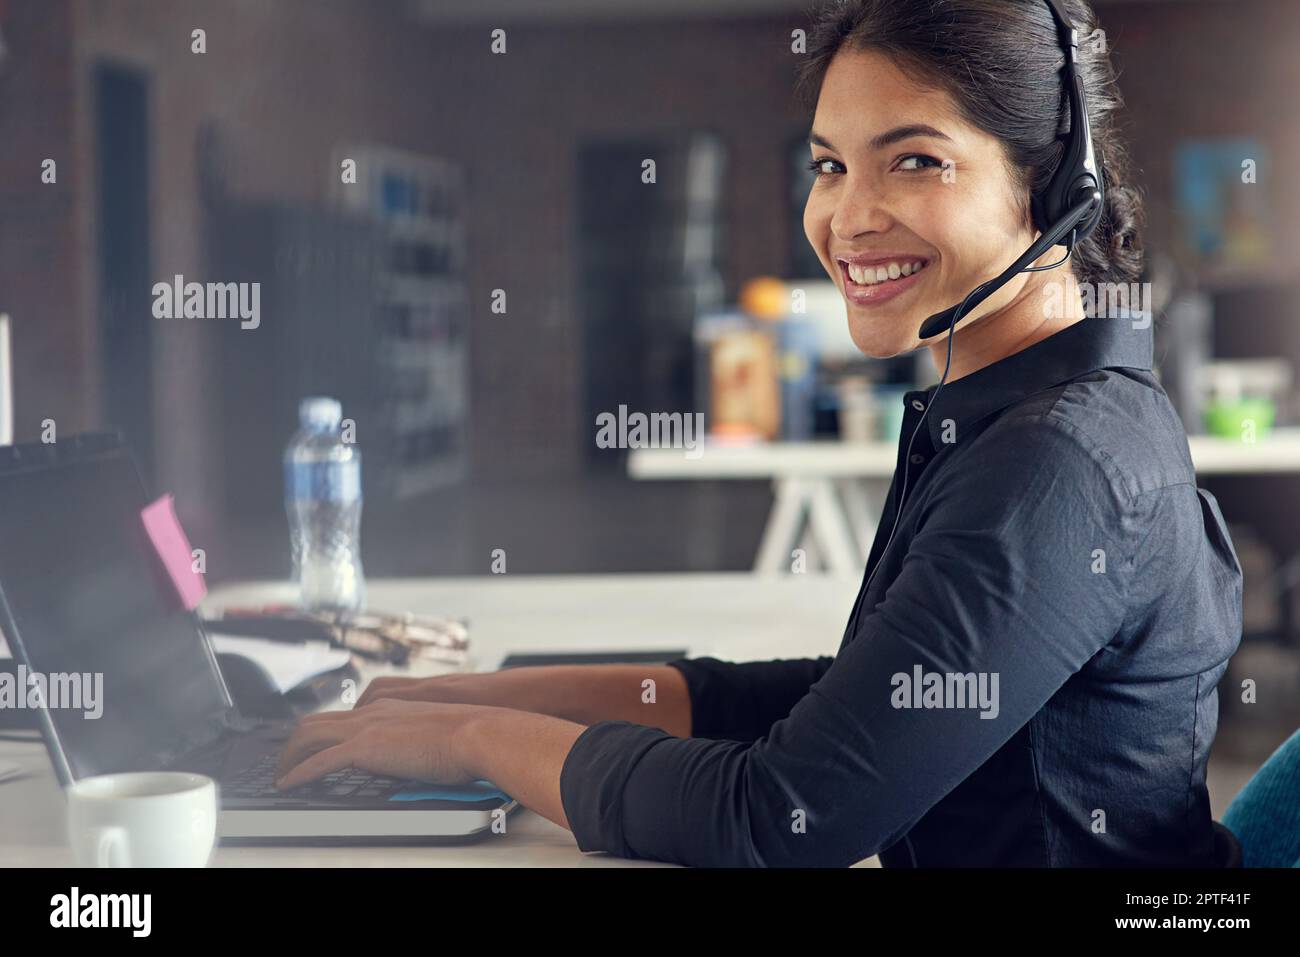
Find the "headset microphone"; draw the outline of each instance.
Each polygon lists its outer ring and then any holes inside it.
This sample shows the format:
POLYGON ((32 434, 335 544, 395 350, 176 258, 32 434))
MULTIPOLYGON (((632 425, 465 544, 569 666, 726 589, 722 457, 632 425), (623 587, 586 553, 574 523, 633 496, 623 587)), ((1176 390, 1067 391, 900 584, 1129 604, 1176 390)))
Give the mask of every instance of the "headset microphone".
POLYGON ((1056 22, 1065 57, 1063 80, 1070 106, 1070 132, 1057 169, 1045 187, 1030 198, 1034 223, 1041 232, 1040 238, 1004 272, 973 290, 962 303, 930 317, 921 325, 918 334, 922 340, 954 327, 958 320, 1021 271, 1037 271, 1057 266, 1069 259, 1076 244, 1086 238, 1099 223, 1104 207, 1104 181, 1095 160, 1090 127, 1082 81, 1076 70, 1078 33, 1070 24, 1057 0, 1046 0, 1056 22), (1066 237, 1068 233, 1067 254, 1061 261, 1041 268, 1028 265, 1066 237))
POLYGON ((1043 234, 1019 258, 997 277, 980 285, 961 303, 928 318, 921 326, 918 334, 921 339, 929 338, 951 327, 957 318, 978 305, 1017 274, 1025 270, 1050 248, 1058 244, 1068 233, 1072 234, 1068 242, 1070 253, 1078 240, 1076 226, 1082 216, 1095 204, 1101 204, 1101 190, 1094 190, 1074 206, 1053 227, 1043 234))

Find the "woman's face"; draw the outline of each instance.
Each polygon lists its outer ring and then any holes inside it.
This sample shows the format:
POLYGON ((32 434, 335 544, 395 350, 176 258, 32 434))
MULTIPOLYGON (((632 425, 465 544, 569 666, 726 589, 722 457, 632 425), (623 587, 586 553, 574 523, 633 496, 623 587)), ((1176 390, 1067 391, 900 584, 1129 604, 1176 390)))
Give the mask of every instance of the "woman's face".
MULTIPOLYGON (((1034 240, 1036 232, 1020 211, 1027 198, 1019 195, 1007 169, 999 141, 960 119, 948 93, 920 87, 882 53, 845 50, 835 55, 824 78, 812 126, 811 156, 819 167, 805 207, 804 230, 824 267, 846 297, 850 333, 857 347, 869 356, 886 357, 912 350, 922 343, 916 334, 923 320, 960 302, 977 285, 1004 270, 1034 240)), ((958 324, 960 330, 1005 307, 1025 288, 1027 274, 1019 274, 958 324)), ((946 332, 926 342, 942 342, 946 332)))

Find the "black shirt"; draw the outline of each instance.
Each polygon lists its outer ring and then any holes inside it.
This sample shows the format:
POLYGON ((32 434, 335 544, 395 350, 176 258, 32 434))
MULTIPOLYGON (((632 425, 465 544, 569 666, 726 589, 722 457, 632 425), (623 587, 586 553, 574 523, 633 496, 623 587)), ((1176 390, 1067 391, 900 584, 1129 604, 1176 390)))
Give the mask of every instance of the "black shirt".
POLYGON ((863 581, 876 567, 897 512, 907 444, 927 402, 935 402, 913 446, 899 530, 868 590, 860 592, 836 657, 737 664, 707 658, 675 661, 691 692, 692 738, 678 739, 654 727, 617 720, 594 723, 574 743, 560 774, 563 806, 580 848, 695 865, 847 865, 879 853, 885 866, 1210 866, 1215 862, 1205 767, 1217 724, 1216 686, 1241 638, 1241 568, 1214 497, 1197 487, 1183 426, 1153 374, 1151 322, 1091 317, 943 387, 907 392, 897 468, 863 581))

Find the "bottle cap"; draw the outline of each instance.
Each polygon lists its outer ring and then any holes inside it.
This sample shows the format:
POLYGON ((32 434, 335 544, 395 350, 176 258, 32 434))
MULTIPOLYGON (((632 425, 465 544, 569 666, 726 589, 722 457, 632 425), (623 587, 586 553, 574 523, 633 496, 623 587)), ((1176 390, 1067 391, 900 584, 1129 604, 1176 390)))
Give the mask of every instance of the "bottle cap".
POLYGON ((299 413, 300 423, 303 427, 330 428, 336 427, 340 424, 342 416, 341 404, 338 400, 327 397, 311 397, 302 399, 299 405, 299 413))

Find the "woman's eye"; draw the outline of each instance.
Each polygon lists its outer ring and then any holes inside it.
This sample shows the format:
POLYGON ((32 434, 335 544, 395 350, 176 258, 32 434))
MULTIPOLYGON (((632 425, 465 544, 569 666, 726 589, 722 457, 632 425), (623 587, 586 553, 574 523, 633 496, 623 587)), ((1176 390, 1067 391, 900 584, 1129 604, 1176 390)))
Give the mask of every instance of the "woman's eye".
POLYGON ((814 173, 816 177, 820 178, 822 176, 837 172, 837 170, 829 169, 828 167, 841 165, 836 161, 825 157, 820 159, 815 159, 808 164, 807 168, 814 173))
MULTIPOLYGON (((943 167, 943 161, 924 154, 910 154, 901 158, 896 167, 899 171, 908 172, 917 172, 927 169, 943 167)), ((810 162, 806 167, 818 178, 843 172, 842 164, 835 160, 827 158, 819 158, 810 162)))
POLYGON ((943 165, 941 161, 929 156, 921 154, 911 154, 901 159, 898 168, 903 171, 919 171, 920 169, 941 167, 943 165))

